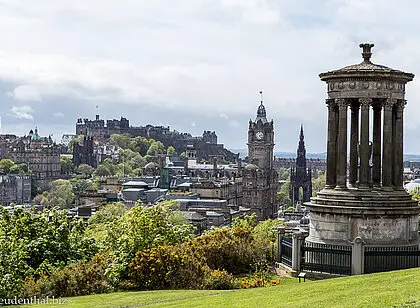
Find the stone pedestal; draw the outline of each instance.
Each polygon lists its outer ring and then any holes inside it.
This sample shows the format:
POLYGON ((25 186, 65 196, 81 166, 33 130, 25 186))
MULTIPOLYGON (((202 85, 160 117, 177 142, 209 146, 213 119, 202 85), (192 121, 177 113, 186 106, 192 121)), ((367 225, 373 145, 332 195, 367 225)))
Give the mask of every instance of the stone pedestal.
POLYGON ((318 197, 312 198, 311 203, 304 203, 310 211, 310 234, 306 241, 348 246, 356 237, 360 237, 368 245, 416 244, 419 240, 418 233, 418 221, 419 207, 416 201, 412 200, 411 196, 404 191, 373 191, 353 190, 341 191, 326 189, 318 193, 318 197))

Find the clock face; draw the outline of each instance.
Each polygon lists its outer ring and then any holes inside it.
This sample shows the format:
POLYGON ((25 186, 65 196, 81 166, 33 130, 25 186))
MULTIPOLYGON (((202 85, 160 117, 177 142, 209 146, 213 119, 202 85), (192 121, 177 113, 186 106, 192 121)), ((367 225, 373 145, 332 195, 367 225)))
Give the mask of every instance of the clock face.
POLYGON ((259 140, 263 139, 264 135, 264 133, 262 132, 257 132, 256 134, 256 138, 259 140))

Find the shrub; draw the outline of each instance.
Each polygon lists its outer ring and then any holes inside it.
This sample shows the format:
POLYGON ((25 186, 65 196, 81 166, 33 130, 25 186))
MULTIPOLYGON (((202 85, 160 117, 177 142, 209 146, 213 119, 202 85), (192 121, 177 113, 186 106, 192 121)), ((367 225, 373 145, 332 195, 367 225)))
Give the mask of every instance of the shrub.
POLYGON ((217 290, 221 290, 236 289, 240 287, 240 285, 237 280, 231 274, 224 270, 213 270, 208 272, 202 286, 204 288, 202 289, 217 290))
POLYGON ((83 295, 105 293, 111 291, 112 288, 105 274, 107 263, 107 255, 97 255, 90 261, 80 261, 74 264, 61 269, 54 270, 49 274, 43 274, 37 280, 33 277, 28 278, 25 280, 24 287, 21 293, 21 298, 27 298, 35 296, 40 297, 52 296, 59 297, 79 296, 83 295))
POLYGON ((200 250, 205 257, 207 265, 213 270, 225 270, 233 274, 248 272, 252 271, 253 264, 266 259, 266 247, 255 240, 251 229, 239 226, 230 228, 226 227, 217 229, 213 229, 201 236, 186 243, 193 249, 200 250))
POLYGON ((270 279, 267 277, 262 276, 257 273, 250 277, 245 277, 241 279, 240 283, 240 287, 245 289, 252 288, 263 287, 278 286, 280 283, 280 279, 270 279))
POLYGON ((208 269, 205 265, 203 258, 199 255, 195 255, 193 251, 186 249, 186 245, 180 245, 176 246, 161 246, 137 252, 136 256, 129 265, 129 270, 128 274, 132 288, 139 290, 168 289, 177 289, 182 288, 186 289, 193 288, 198 288, 202 282, 208 269))
POLYGON ((136 252, 160 246, 182 243, 191 238, 194 232, 194 227, 185 223, 185 218, 178 209, 180 205, 174 201, 165 201, 153 206, 135 206, 118 219, 111 224, 107 225, 104 240, 113 252, 115 260, 109 271, 110 274, 116 283, 127 278, 128 264, 136 257, 136 252))

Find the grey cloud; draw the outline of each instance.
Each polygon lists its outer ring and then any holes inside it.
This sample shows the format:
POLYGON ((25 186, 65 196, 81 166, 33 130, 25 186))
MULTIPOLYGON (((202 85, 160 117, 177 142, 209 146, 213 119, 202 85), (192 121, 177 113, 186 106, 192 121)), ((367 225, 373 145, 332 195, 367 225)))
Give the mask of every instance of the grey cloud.
MULTIPOLYGON (((40 0, 35 1, 3 1, 0 13, 0 37, 2 44, 0 55, 0 91, 5 94, 3 119, 10 130, 22 124, 10 110, 15 106, 31 106, 33 119, 22 130, 37 122, 44 130, 73 132, 76 117, 93 117, 99 104, 99 111, 104 118, 126 115, 133 124, 162 123, 199 135, 204 129, 216 130, 220 140, 233 148, 246 147, 246 130, 248 118, 254 118, 259 99, 258 92, 263 87, 268 116, 276 121, 276 151, 294 151, 300 123, 304 122, 307 133, 308 152, 322 152, 325 147, 326 110, 324 102, 325 86, 318 78, 318 73, 362 61, 358 43, 372 40, 375 44, 372 61, 416 73, 420 70, 418 29, 420 22, 416 15, 420 4, 415 0, 406 0, 404 7, 395 1, 383 0, 379 6, 375 0, 312 1, 260 0, 180 0, 175 2, 168 0, 142 1, 121 0, 59 1, 40 0), (65 117, 50 117, 53 112, 61 112, 65 117), (292 132, 296 125, 296 137, 292 132), (229 115, 222 119, 221 114, 229 115)), ((420 99, 420 83, 416 79, 407 88, 406 151, 420 151, 420 147, 416 133, 417 114, 420 107, 413 103, 420 99)))

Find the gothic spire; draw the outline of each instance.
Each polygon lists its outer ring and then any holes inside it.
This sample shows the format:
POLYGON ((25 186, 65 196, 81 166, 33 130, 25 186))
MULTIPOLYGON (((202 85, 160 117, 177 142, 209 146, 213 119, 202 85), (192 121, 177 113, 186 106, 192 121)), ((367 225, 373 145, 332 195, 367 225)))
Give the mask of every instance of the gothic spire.
POLYGON ((296 167, 306 168, 306 150, 304 140, 303 125, 301 125, 299 141, 298 149, 297 150, 297 154, 296 167))
POLYGON ((300 142, 303 142, 304 138, 303 130, 303 126, 301 123, 300 136, 300 142))

